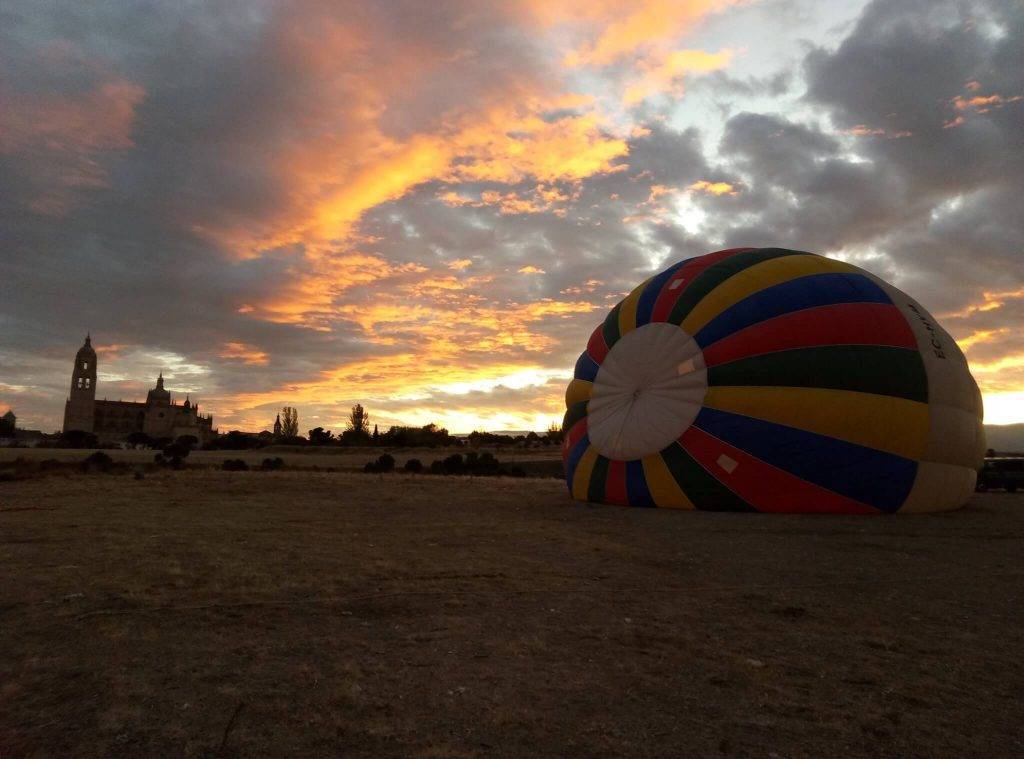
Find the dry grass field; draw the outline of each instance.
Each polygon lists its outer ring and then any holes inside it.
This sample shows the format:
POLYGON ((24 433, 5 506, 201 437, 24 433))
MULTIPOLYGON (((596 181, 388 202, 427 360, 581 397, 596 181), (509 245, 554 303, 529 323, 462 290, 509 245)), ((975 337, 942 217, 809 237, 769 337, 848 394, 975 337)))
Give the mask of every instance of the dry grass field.
POLYGON ((957 513, 889 518, 799 517, 670 512, 572 504, 556 480, 321 473, 187 470, 145 476, 60 474, 0 484, 0 756, 411 755, 429 757, 506 756, 1019 756, 1024 754, 1024 497, 986 493, 957 513))

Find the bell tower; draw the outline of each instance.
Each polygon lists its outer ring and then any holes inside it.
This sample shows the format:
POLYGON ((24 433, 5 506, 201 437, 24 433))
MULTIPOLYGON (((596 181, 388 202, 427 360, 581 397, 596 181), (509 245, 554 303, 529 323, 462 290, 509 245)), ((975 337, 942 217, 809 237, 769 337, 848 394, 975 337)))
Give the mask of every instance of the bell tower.
POLYGON ((63 431, 78 430, 92 432, 94 427, 95 394, 96 390, 96 353, 91 344, 90 335, 86 336, 84 344, 76 354, 69 396, 66 402, 63 431))

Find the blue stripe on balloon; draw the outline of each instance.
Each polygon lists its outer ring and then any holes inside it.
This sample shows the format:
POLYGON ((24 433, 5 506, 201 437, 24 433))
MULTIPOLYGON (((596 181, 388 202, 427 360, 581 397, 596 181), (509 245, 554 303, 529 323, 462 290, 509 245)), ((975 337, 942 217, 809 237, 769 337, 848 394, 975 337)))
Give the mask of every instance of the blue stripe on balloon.
POLYGON ((589 446, 590 442, 588 434, 584 434, 577 442, 571 450, 565 462, 566 478, 570 493, 572 492, 572 485, 575 471, 583 455, 589 446))
POLYGON ((599 368, 598 364, 591 358, 587 352, 581 354, 576 363, 574 371, 574 377, 588 381, 593 382, 598 372, 599 368))
POLYGON ((891 303, 890 298, 879 286, 863 275, 848 273, 826 273, 800 277, 756 292, 723 311, 696 333, 695 340, 703 348, 747 327, 784 314, 815 307, 843 303, 863 302, 872 303, 891 303))
POLYGON ((633 506, 654 507, 655 503, 647 484, 642 461, 638 460, 626 461, 626 484, 628 503, 633 506))
POLYGON ((824 488, 888 512, 893 512, 903 504, 913 485, 918 466, 917 461, 822 435, 733 413, 703 408, 693 424, 706 432, 778 468, 824 488))
POLYGON ((636 326, 640 327, 650 322, 651 316, 658 297, 666 284, 679 268, 692 259, 686 259, 675 264, 651 279, 638 300, 637 309, 636 326))

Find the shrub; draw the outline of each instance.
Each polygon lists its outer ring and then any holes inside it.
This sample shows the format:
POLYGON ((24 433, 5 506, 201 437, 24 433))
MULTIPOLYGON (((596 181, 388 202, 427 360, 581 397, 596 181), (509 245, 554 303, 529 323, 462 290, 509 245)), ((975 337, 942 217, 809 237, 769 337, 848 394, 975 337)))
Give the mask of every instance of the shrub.
POLYGON ((84 459, 83 466, 86 471, 93 470, 93 469, 104 472, 109 471, 113 465, 113 459, 107 454, 100 451, 96 451, 84 459))
POLYGON ((199 444, 199 439, 193 435, 186 434, 176 437, 175 444, 183 446, 191 450, 196 448, 199 444))
POLYGON ((220 435, 214 440, 209 442, 205 447, 209 449, 224 450, 248 450, 260 447, 266 443, 270 443, 269 436, 267 440, 262 440, 259 435, 233 430, 230 432, 220 435))
POLYGON ((264 471, 270 471, 279 470, 284 467, 284 460, 280 457, 276 457, 272 458, 265 458, 262 462, 259 468, 264 471))
POLYGON ((525 477, 527 472, 519 465, 504 466, 492 453, 487 452, 481 453, 470 451, 464 457, 459 454, 454 454, 442 460, 434 460, 428 469, 431 474, 525 477))
POLYGON ((442 463, 442 467, 445 473, 454 474, 462 474, 465 468, 464 457, 460 454, 452 454, 444 459, 442 463))
POLYGON ((249 466, 243 459, 227 459, 222 464, 222 470, 227 471, 249 471, 249 466))
POLYGON ((154 446, 155 442, 150 436, 142 432, 134 432, 127 436, 126 442, 133 447, 150 448, 154 446))
POLYGON ((499 468, 499 462, 492 453, 486 452, 479 456, 473 473, 483 475, 493 475, 497 473, 499 468))
POLYGON ((163 449, 163 453, 162 462, 158 459, 157 463, 162 463, 174 469, 179 470, 183 468, 183 461, 189 454, 191 449, 186 445, 177 442, 166 445, 163 449))
POLYGON ((362 470, 366 473, 381 473, 392 472, 395 467, 395 460, 390 454, 381 454, 376 461, 367 463, 362 470))
POLYGON ((98 444, 98 439, 96 435, 90 432, 86 432, 81 430, 69 430, 61 434, 56 447, 67 448, 95 448, 98 444))
POLYGON ((418 459, 413 458, 406 461, 403 467, 404 471, 411 473, 421 473, 424 468, 422 462, 418 459))

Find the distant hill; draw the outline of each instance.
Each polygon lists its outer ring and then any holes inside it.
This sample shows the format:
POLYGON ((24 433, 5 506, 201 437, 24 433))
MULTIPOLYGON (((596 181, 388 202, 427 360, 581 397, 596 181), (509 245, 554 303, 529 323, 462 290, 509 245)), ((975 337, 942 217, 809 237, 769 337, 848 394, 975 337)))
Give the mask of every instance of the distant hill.
POLYGON ((1005 425, 985 425, 987 447, 1000 452, 1024 452, 1024 423, 1005 425))

